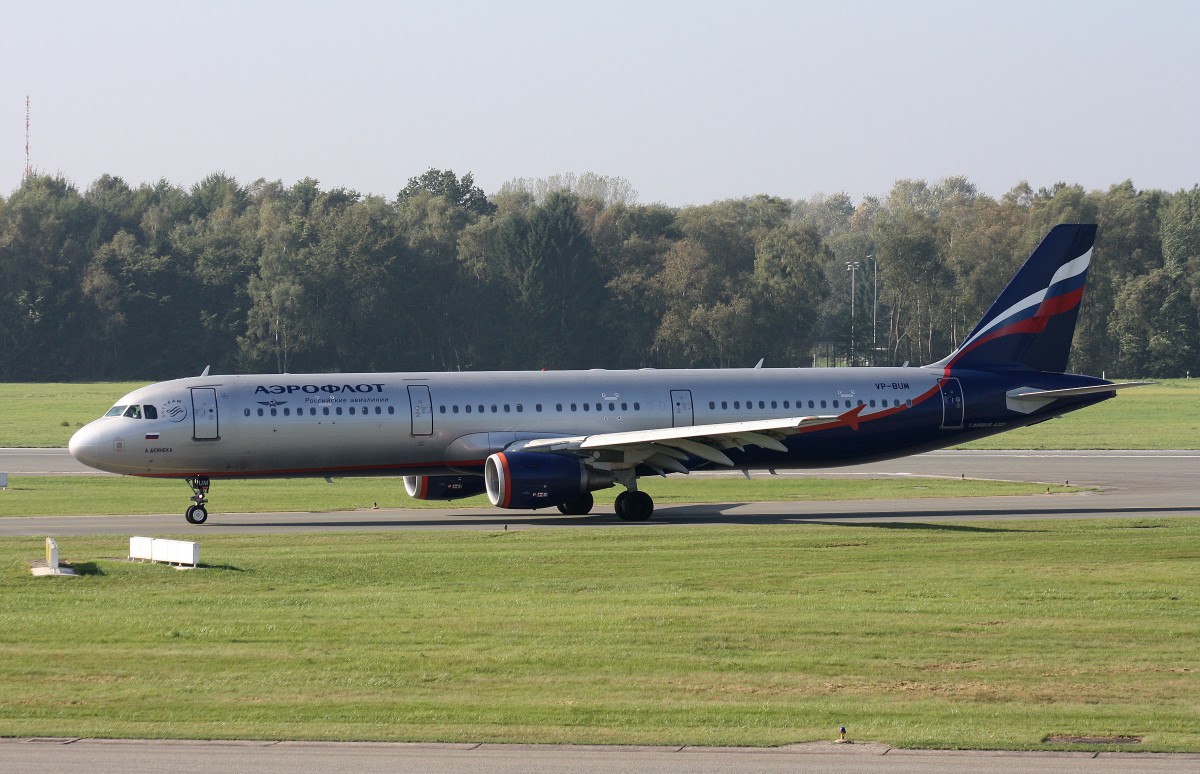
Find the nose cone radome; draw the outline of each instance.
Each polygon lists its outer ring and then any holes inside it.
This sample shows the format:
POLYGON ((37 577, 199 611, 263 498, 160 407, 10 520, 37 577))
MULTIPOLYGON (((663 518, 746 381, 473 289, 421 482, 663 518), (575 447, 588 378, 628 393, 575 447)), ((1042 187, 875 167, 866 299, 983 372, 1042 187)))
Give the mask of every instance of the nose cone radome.
POLYGON ((100 440, 98 432, 93 423, 82 428, 71 437, 68 448, 72 457, 79 462, 88 466, 103 469, 102 465, 98 464, 98 457, 100 440))

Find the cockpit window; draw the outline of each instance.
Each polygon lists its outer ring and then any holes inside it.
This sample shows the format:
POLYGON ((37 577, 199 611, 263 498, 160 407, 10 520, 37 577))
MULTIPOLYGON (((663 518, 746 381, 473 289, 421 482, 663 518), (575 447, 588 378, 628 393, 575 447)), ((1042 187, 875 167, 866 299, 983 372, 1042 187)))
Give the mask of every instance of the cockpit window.
POLYGON ((141 411, 140 406, 135 405, 131 405, 125 410, 124 416, 130 418, 141 419, 141 411))
POLYGON ((143 410, 144 418, 149 419, 158 419, 158 413, 156 407, 152 405, 144 405, 143 410))
POLYGON ((108 417, 114 417, 123 415, 127 407, 124 405, 115 405, 103 416, 108 417))

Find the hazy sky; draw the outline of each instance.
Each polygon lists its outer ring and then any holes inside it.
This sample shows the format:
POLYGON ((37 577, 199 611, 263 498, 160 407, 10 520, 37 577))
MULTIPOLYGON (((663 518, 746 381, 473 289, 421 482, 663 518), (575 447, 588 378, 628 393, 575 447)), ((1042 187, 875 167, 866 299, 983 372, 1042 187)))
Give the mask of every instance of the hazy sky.
POLYGON ((512 178, 588 171, 629 179, 642 201, 681 205, 765 193, 792 198, 844 191, 855 197, 886 194, 896 179, 965 175, 984 192, 998 196, 1025 178, 1036 188, 1064 181, 1102 189, 1131 177, 1138 188, 1186 189, 1200 182, 1200 2, 1189 1, 800 2, 562 2, 190 2, 34 2, 7 0, 0 37, 0 195, 18 187, 24 165, 26 93, 32 100, 32 160, 37 171, 63 174, 83 190, 103 172, 135 184, 163 179, 189 187, 214 171, 225 171, 240 181, 318 179, 324 189, 341 186, 392 198, 410 178, 431 167, 471 173, 489 194, 512 178))

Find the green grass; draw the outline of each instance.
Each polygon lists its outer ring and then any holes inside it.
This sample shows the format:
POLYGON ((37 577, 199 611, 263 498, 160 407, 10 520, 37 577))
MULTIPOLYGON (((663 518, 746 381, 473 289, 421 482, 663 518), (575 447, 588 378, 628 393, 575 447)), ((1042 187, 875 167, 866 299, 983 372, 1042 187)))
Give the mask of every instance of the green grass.
MULTIPOLYGON (((1121 392, 1115 399, 1040 425, 1003 434, 972 443, 963 448, 998 449, 1200 449, 1200 380, 1164 380, 1157 384, 1121 392)), ((103 414, 120 397, 144 383, 52 384, 0 384, 0 447, 65 447, 75 429, 103 414)))
MULTIPOLYGON (((740 478, 677 477, 666 479, 642 479, 640 486, 652 495, 658 504, 708 502, 755 502, 789 500, 825 500, 1014 495, 1084 491, 1078 488, 1044 484, 931 478, 823 479, 782 477, 774 478, 762 475, 750 481, 740 478)), ((183 511, 192 492, 182 481, 105 476, 10 476, 8 489, 0 492, 0 516, 142 514, 183 511)), ((271 479, 247 481, 213 481, 209 512, 343 511, 378 506, 384 508, 442 508, 448 503, 421 501, 407 497, 400 478, 336 478, 333 483, 309 479, 271 479)), ((491 507, 483 495, 448 504, 454 507, 491 507)), ((596 503, 610 504, 620 488, 595 492, 596 503)))
POLYGON ((0 383, 0 447, 64 448, 77 429, 104 414, 120 397, 145 384, 136 382, 124 383, 0 383))
POLYGON ((1153 385, 1133 388, 1119 392, 1116 398, 1038 425, 1001 434, 967 444, 958 448, 979 449, 1081 450, 1086 449, 1168 449, 1191 450, 1200 449, 1200 379, 1162 380, 1153 385))
POLYGON ((204 535, 201 550, 209 569, 184 572, 105 559, 126 553, 126 537, 62 538, 59 547, 86 575, 75 580, 31 578, 25 561, 43 554, 39 539, 10 539, 0 560, 0 735, 179 738, 252 738, 750 745, 829 739, 843 723, 853 739, 909 747, 1064 749, 1041 741, 1048 734, 1143 736, 1143 750, 1199 751, 1200 519, 649 528, 609 530, 413 531, 379 534, 292 534, 268 537, 204 535))

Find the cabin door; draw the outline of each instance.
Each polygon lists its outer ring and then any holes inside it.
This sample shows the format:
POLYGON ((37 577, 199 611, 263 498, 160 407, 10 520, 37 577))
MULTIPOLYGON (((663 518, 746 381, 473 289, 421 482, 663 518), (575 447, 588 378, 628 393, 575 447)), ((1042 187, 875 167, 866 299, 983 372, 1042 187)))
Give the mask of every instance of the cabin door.
POLYGON ((428 385, 408 385, 408 392, 410 401, 411 421, 411 435, 416 436, 429 436, 433 434, 433 415, 430 391, 428 385))
POLYGON ((960 382, 957 378, 945 378, 938 381, 943 405, 943 419, 940 429, 963 429, 965 405, 960 382))
POLYGON ((194 431, 193 440, 219 440, 219 421, 215 388, 191 388, 191 397, 193 412, 194 431))
POLYGON ((673 416, 673 427, 684 427, 694 425, 694 417, 691 392, 690 390, 672 390, 670 393, 673 416))

